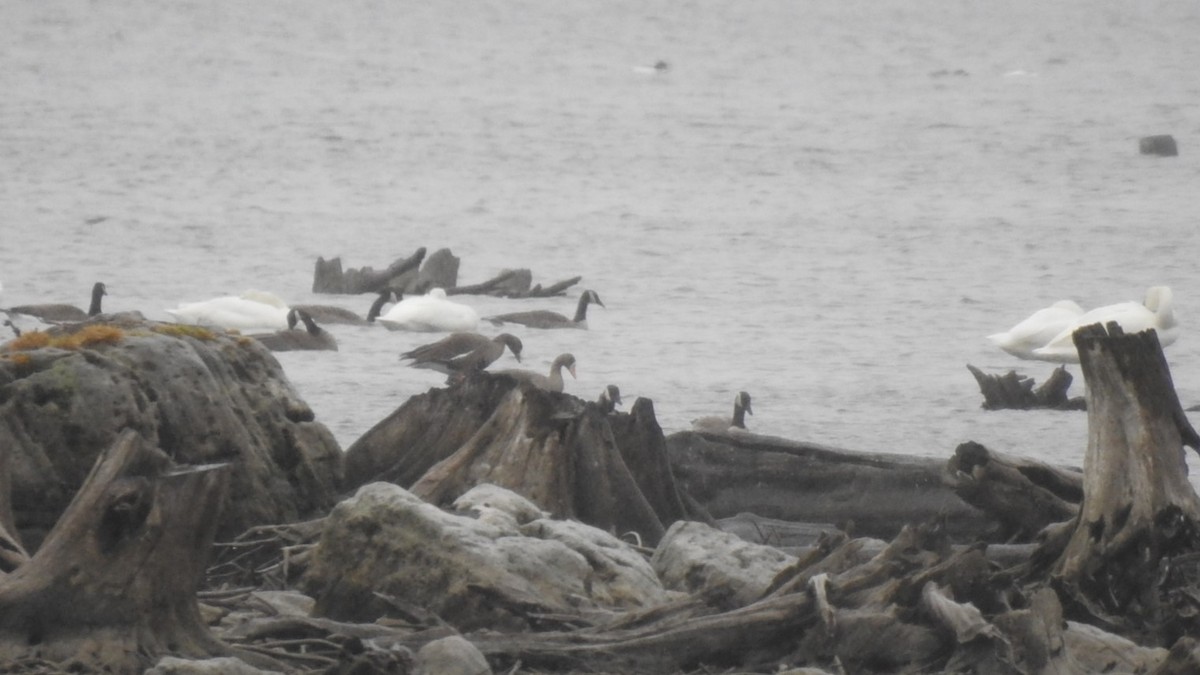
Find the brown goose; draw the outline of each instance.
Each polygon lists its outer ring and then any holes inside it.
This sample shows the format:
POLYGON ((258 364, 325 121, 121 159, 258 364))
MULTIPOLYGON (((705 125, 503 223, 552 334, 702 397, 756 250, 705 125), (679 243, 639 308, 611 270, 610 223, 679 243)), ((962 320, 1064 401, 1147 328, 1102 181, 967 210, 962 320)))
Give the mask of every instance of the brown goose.
POLYGON ((96 282, 92 288, 91 303, 87 312, 68 304, 47 304, 27 305, 9 308, 10 312, 33 316, 45 322, 79 322, 101 313, 101 299, 106 293, 106 285, 101 282, 96 282))
POLYGON ((712 432, 725 432, 731 429, 745 429, 745 413, 753 414, 751 407, 751 396, 746 392, 741 390, 735 398, 732 418, 716 416, 703 417, 692 421, 694 430, 712 432))
POLYGON ((565 368, 569 371, 573 378, 576 377, 575 358, 572 354, 565 353, 558 356, 550 366, 549 376, 527 370, 506 370, 496 371, 496 373, 510 376, 544 390, 559 392, 563 392, 564 382, 561 369, 565 368))
POLYGON ((462 374, 484 369, 503 355, 506 346, 519 363, 523 346, 520 339, 508 333, 503 333, 491 338, 474 332, 455 332, 436 342, 421 346, 400 355, 402 359, 411 359, 410 367, 431 369, 450 375, 458 373, 462 374))
POLYGON ((289 328, 278 332, 250 336, 264 344, 269 350, 276 351, 323 350, 338 351, 338 346, 334 336, 319 326, 306 311, 300 309, 292 308, 288 313, 287 317, 289 328), (304 323, 305 331, 293 330, 300 321, 304 323))
POLYGON ((603 307, 605 306, 595 291, 585 290, 580 297, 574 318, 570 319, 559 313, 547 310, 536 310, 498 315, 487 318, 494 324, 517 323, 534 328, 548 329, 569 328, 587 329, 587 323, 586 316, 589 303, 595 303, 603 307))

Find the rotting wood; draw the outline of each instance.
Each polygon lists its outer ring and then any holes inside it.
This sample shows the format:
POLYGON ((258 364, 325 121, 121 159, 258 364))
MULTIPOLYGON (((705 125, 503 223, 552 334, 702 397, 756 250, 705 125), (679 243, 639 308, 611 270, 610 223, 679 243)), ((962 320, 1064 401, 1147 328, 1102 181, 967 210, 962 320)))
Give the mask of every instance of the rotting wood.
POLYGON ((986 410, 1018 409, 1022 410, 1033 409, 1082 410, 1086 406, 1084 397, 1070 398, 1067 393, 1073 379, 1064 366, 1055 369, 1047 380, 1034 390, 1035 381, 1030 377, 1017 374, 1014 370, 1002 375, 987 375, 980 369, 968 364, 967 367, 974 377, 984 398, 982 407, 986 410))

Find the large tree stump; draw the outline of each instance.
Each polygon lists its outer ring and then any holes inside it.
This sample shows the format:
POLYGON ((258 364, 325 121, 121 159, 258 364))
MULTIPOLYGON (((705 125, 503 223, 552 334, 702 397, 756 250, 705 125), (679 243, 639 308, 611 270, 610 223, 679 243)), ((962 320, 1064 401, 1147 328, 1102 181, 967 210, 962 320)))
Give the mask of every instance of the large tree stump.
POLYGON ((108 672, 140 672, 166 653, 200 658, 229 654, 230 649, 210 635, 200 617, 196 596, 227 490, 227 473, 218 466, 172 469, 168 456, 148 446, 136 432, 128 431, 100 455, 86 481, 36 554, 12 573, 0 579, 0 663, 29 657, 56 662, 71 661, 108 672))
POLYGON ((1200 448, 1200 438, 1183 413, 1155 331, 1124 335, 1116 324, 1109 324, 1108 333, 1098 324, 1076 331, 1074 339, 1087 385, 1088 443, 1084 460, 1083 500, 1073 530, 1051 572, 1067 596, 1094 616, 1124 630, 1170 640, 1184 630, 1193 634, 1200 625, 1194 618, 1200 605, 1187 594, 1172 594, 1171 579, 1181 567, 1196 570, 1195 553, 1200 551, 1200 500, 1188 480, 1182 445, 1200 448), (1191 606, 1177 608, 1161 601, 1164 596, 1191 606))
POLYGON ((420 247, 409 257, 396 260, 384 270, 376 271, 370 267, 356 268, 344 270, 339 256, 327 261, 323 257, 319 257, 315 265, 312 289, 313 293, 346 294, 375 293, 388 289, 403 291, 416 281, 418 270, 426 254, 426 248, 420 247))

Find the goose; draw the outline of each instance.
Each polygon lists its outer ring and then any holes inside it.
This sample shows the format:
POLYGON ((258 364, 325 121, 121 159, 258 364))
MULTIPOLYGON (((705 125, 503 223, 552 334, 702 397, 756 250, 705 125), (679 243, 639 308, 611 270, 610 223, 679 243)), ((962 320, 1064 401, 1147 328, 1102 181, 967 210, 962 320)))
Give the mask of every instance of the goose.
POLYGON ((1173 311, 1173 297, 1171 289, 1166 286, 1156 286, 1148 289, 1143 303, 1130 301, 1099 307, 1084 313, 1041 348, 1032 350, 1034 357, 1041 360, 1065 363, 1079 363, 1079 357, 1073 341, 1073 333, 1082 327, 1098 323, 1106 327, 1109 322, 1117 322, 1127 335, 1150 329, 1156 330, 1160 345, 1164 348, 1178 340, 1179 330, 1173 311))
POLYGON ((81 322, 102 312, 102 297, 107 294, 105 283, 96 282, 92 289, 90 306, 86 312, 72 305, 66 304, 43 304, 18 306, 10 308, 8 312, 31 316, 46 322, 56 323, 61 322, 81 322))
POLYGON ((479 322, 479 317, 475 310, 469 306, 448 300, 444 289, 435 287, 425 295, 403 299, 377 318, 378 322, 390 329, 395 330, 434 332, 460 332, 475 331, 479 322))
POLYGON ((597 405, 601 413, 606 415, 614 412, 616 407, 622 403, 619 387, 610 383, 601 393, 597 401, 597 405))
POLYGON ((570 319, 559 313, 547 310, 537 310, 499 315, 487 318, 494 324, 513 323, 521 324, 534 328, 550 329, 565 328, 572 328, 587 329, 587 323, 586 316, 589 303, 596 303, 604 308, 604 304, 595 291, 585 290, 580 296, 574 318, 570 319))
POLYGON ((293 309, 304 311, 312 320, 325 324, 360 325, 367 325, 368 323, 364 318, 352 310, 331 305, 309 304, 296 304, 289 306, 293 309))
POLYGON ((649 66, 645 65, 641 65, 633 66, 633 72, 642 75, 657 75, 662 74, 668 71, 670 67, 668 63, 664 60, 657 60, 654 64, 649 66))
POLYGON ((1084 311, 1078 304, 1071 300, 1061 300, 1049 306, 1038 310, 1005 332, 990 335, 986 337, 994 345, 1017 358, 1029 360, 1039 359, 1032 351, 1044 346, 1082 315, 1084 311))
POLYGON ((175 322, 216 327, 231 330, 287 330, 289 308, 282 300, 270 293, 259 291, 248 291, 236 296, 223 296, 203 301, 183 304, 174 309, 165 310, 175 322))
POLYGON ((375 324, 377 318, 381 315, 383 307, 395 296, 398 303, 402 298, 401 293, 395 293, 390 289, 386 289, 379 292, 378 297, 374 300, 367 313, 365 320, 369 326, 375 324))
POLYGON ((287 312, 288 329, 266 334, 253 335, 249 336, 263 343, 270 351, 324 350, 337 351, 338 347, 336 340, 332 334, 321 328, 305 310, 293 308, 287 312), (303 322, 306 330, 300 331, 294 329, 298 322, 303 322))
POLYGON ((503 333, 491 338, 474 332, 455 332, 436 342, 420 346, 401 355, 401 359, 411 359, 410 367, 430 369, 449 375, 459 373, 463 374, 484 369, 502 356, 506 346, 516 359, 520 363, 523 345, 520 339, 508 333, 503 333))
POLYGON ((734 406, 732 418, 717 416, 704 417, 693 420, 693 428, 699 431, 716 432, 725 432, 731 429, 746 429, 745 422, 745 413, 753 414, 750 395, 744 391, 740 391, 734 399, 734 406))
POLYGON ((544 390, 556 392, 563 392, 564 382, 561 369, 566 368, 574 379, 576 377, 575 358, 571 353, 564 353, 557 356, 550 368, 548 376, 528 370, 521 370, 515 369, 496 371, 496 374, 508 375, 521 382, 525 382, 544 390))

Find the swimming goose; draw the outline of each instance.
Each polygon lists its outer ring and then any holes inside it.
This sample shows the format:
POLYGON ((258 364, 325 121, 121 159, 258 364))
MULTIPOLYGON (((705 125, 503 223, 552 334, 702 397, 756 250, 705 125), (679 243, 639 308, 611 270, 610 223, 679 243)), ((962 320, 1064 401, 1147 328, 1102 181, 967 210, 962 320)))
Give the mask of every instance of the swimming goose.
POLYGON ((43 304, 19 306, 10 308, 9 312, 32 316, 46 322, 79 322, 101 313, 102 298, 106 293, 106 285, 101 282, 97 282, 93 285, 90 305, 87 312, 68 304, 43 304))
POLYGON ((605 306, 595 291, 587 290, 580 295, 574 319, 570 319, 559 313, 547 310, 537 310, 505 314, 489 317, 488 320, 495 324, 510 323, 516 323, 525 325, 529 327, 546 329, 569 328, 587 329, 587 323, 586 317, 588 304, 593 302, 603 307, 605 306))
POLYGON ((693 428, 699 431, 718 432, 725 432, 731 429, 745 429, 745 413, 753 414, 751 407, 751 397, 746 391, 740 391, 735 398, 732 418, 716 416, 703 417, 693 420, 693 428))
POLYGON ((601 393, 597 401, 598 408, 602 414, 609 414, 614 412, 616 407, 622 403, 620 391, 617 385, 609 384, 601 393))
POLYGON ((474 332, 455 332, 436 342, 420 346, 401 355, 401 359, 411 359, 410 367, 430 369, 449 375, 457 373, 466 373, 484 369, 502 356, 506 346, 516 359, 520 363, 523 345, 519 338, 507 333, 503 333, 492 338, 474 332))
POLYGON ((527 370, 520 370, 516 369, 496 371, 496 373, 510 376, 544 390, 556 392, 563 392, 564 382, 561 369, 565 368, 569 371, 573 378, 576 377, 575 358, 572 354, 565 353, 558 356, 550 367, 549 376, 527 370))
POLYGON ((315 321, 324 324, 360 325, 369 324, 364 318, 352 310, 332 305, 308 304, 295 304, 290 306, 293 309, 302 310, 315 321))
POLYGON ((368 324, 374 324, 380 315, 385 304, 391 301, 394 294, 398 303, 402 298, 401 293, 394 293, 389 288, 379 292, 378 296, 373 302, 368 311, 365 319, 368 324))
POLYGON ((425 295, 403 299, 376 320, 389 329, 398 330, 433 332, 473 331, 478 327, 479 317, 475 310, 469 306, 448 300, 444 288, 433 288, 425 295))
POLYGON ((1076 302, 1069 300, 1061 300, 1049 306, 1038 310, 1005 332, 990 335, 986 338, 996 346, 1012 355, 1022 359, 1038 359, 1033 350, 1043 347, 1085 312, 1076 302))
POLYGON ((1079 363, 1079 357, 1073 341, 1073 333, 1082 327, 1098 323, 1106 327, 1109 322, 1117 322, 1127 335, 1150 329, 1155 329, 1160 345, 1164 348, 1176 341, 1179 335, 1179 329, 1173 311, 1173 297, 1170 287, 1156 286, 1148 289, 1143 303, 1132 301, 1099 307, 1084 313, 1052 339, 1043 347, 1033 350, 1034 357, 1043 360, 1064 363, 1079 363))
POLYGON ((254 335, 250 336, 264 344, 269 349, 274 351, 321 350, 338 351, 338 346, 335 337, 327 331, 321 328, 305 310, 293 308, 288 311, 287 317, 288 329, 266 334, 254 335), (306 330, 300 331, 294 329, 298 322, 303 322, 306 330))
POLYGON ((175 309, 165 310, 176 323, 184 323, 244 331, 264 329, 283 330, 287 329, 289 308, 282 300, 270 293, 259 291, 249 291, 237 296, 223 296, 203 301, 182 304, 175 309))

